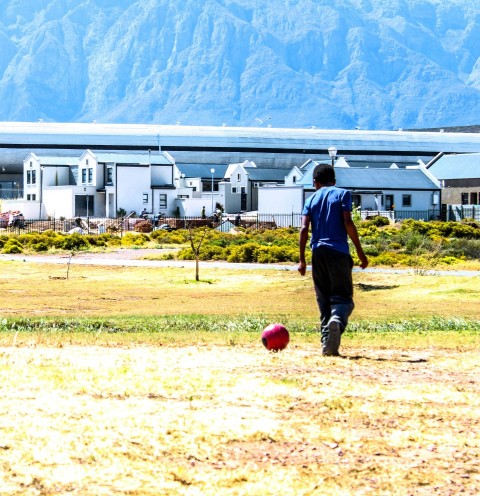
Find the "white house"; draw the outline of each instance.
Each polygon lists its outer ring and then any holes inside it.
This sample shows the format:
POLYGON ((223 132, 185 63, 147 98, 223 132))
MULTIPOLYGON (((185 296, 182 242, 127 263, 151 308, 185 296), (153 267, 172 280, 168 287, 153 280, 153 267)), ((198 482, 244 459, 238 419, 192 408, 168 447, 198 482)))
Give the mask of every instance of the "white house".
POLYGON ((2 202, 3 211, 14 210, 21 210, 27 218, 65 217, 70 218, 80 216, 107 217, 116 217, 118 209, 124 209, 127 213, 134 212, 139 213, 144 209, 153 215, 173 215, 176 208, 177 193, 182 191, 178 184, 179 172, 172 157, 166 152, 151 154, 131 154, 97 153, 87 149, 80 157, 62 157, 40 156, 30 153, 24 161, 24 196, 22 200, 2 202))
MULTIPOLYGON (((417 166, 381 168, 371 168, 349 167, 347 161, 339 159, 335 166, 336 182, 338 186, 351 191, 353 204, 361 209, 363 216, 376 212, 380 212, 384 215, 394 218, 418 217, 419 214, 430 217, 439 215, 439 210, 441 199, 441 184, 425 167, 422 162, 417 166)), ((259 189, 259 214, 270 214, 274 212, 301 213, 306 198, 314 193, 313 178, 313 172, 319 162, 310 160, 299 168, 304 175, 296 182, 296 186, 268 187, 259 189), (300 186, 302 194, 297 194, 300 186)))
MULTIPOLYGON (((207 217, 214 211, 217 203, 223 206, 225 211, 229 213, 236 213, 249 210, 256 210, 258 203, 258 188, 268 184, 284 184, 285 176, 292 171, 288 169, 274 169, 258 168, 254 162, 247 160, 243 162, 226 165, 208 166, 204 164, 179 164, 178 167, 184 184, 194 189, 190 196, 186 196, 181 199, 181 215, 199 215, 204 206, 207 217)), ((302 174, 298 172, 298 178, 302 174)))

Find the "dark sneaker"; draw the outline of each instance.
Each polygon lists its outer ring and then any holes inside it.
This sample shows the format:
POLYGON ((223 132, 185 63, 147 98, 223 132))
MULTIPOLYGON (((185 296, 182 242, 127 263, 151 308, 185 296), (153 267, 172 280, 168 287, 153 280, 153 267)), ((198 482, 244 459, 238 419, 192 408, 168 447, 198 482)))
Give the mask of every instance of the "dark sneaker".
POLYGON ((341 326, 339 322, 335 321, 331 321, 328 325, 329 334, 326 342, 323 348, 322 354, 325 356, 339 356, 339 349, 341 337, 341 326))

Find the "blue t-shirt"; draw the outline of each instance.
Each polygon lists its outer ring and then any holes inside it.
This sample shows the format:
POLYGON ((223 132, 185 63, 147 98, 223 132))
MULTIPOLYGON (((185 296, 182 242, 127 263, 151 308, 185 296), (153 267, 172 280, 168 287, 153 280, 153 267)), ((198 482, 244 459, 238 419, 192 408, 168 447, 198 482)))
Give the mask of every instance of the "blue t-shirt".
POLYGON ((319 189, 311 196, 306 200, 302 214, 309 216, 311 222, 312 230, 310 245, 312 250, 320 246, 325 246, 349 255, 348 238, 344 222, 343 213, 352 209, 351 195, 349 191, 335 186, 327 186, 319 189))

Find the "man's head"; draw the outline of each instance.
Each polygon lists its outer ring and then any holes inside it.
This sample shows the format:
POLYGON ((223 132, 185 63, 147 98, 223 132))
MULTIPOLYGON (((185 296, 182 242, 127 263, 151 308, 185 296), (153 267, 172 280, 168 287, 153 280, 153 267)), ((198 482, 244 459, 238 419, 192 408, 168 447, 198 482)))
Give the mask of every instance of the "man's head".
POLYGON ((313 172, 313 181, 319 185, 324 185, 335 184, 336 181, 334 169, 330 164, 318 164, 315 168, 313 172))

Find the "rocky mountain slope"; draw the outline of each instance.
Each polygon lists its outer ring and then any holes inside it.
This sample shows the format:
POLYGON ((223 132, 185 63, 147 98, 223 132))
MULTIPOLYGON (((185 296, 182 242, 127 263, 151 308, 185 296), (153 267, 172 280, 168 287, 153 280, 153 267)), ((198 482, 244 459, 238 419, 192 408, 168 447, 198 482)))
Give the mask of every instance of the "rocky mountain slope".
POLYGON ((80 121, 259 126, 383 129, 447 127, 478 124, 480 111, 480 0, 278 0, 60 0, 0 0, 0 121, 25 120, 80 121))

